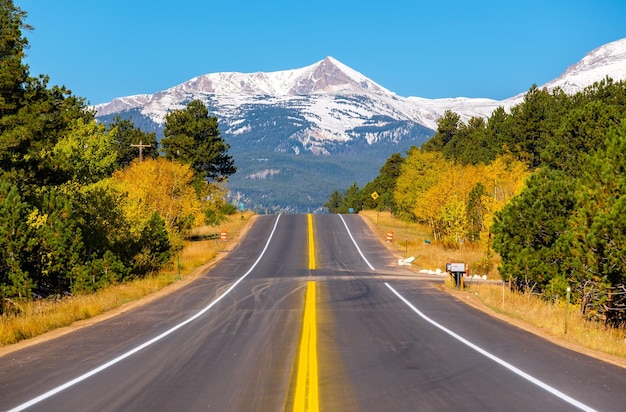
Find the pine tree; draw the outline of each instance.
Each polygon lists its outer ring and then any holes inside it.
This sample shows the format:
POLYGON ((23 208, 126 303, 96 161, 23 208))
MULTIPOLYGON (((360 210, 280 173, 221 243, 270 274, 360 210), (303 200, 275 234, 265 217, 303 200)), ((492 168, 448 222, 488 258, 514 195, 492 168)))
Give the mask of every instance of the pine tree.
POLYGON ((157 212, 154 212, 151 217, 147 222, 135 247, 138 252, 133 258, 133 265, 132 269, 133 273, 140 275, 144 275, 156 270, 163 266, 169 259, 172 251, 172 246, 170 242, 166 227, 165 221, 161 218, 157 212))
POLYGON ((327 208, 329 213, 340 213, 340 209, 343 202, 343 197, 341 193, 337 190, 334 190, 331 194, 328 201, 323 206, 327 208))
POLYGON ((29 298, 32 293, 33 285, 26 268, 28 260, 32 258, 32 252, 36 242, 32 234, 33 227, 37 227, 38 223, 36 219, 29 218, 30 207, 21 198, 17 186, 4 181, 0 181, 0 242, 2 246, 0 250, 0 313, 4 306, 5 300, 13 298, 29 298))
POLYGON ((365 209, 388 210, 395 212, 396 206, 393 198, 393 194, 395 189, 397 180, 400 175, 401 167, 405 159, 398 153, 393 153, 387 160, 384 165, 380 168, 379 173, 373 181, 366 184, 362 191, 363 193, 363 206, 365 209), (371 196, 375 191, 378 196, 375 200, 371 196))
POLYGON ((154 158, 158 157, 158 152, 155 132, 145 132, 135 126, 131 119, 123 119, 118 116, 106 127, 114 137, 115 146, 117 151, 116 164, 116 169, 121 169, 128 166, 134 160, 140 158, 140 150, 143 158, 154 158), (149 147, 140 148, 131 145, 140 145, 149 147))
MULTIPOLYGON (((23 23, 27 14, 14 5, 12 0, 0 0, 0 53, 1 58, 0 73, 0 120, 9 115, 14 115, 24 103, 24 87, 29 75, 27 66, 22 64, 22 60, 25 56, 25 50, 28 46, 28 42, 22 34, 22 30, 29 30, 33 28, 23 23)), ((0 124, 0 135, 4 130, 5 126, 3 120, 0 124)))
POLYGON ((581 190, 578 190, 580 206, 573 221, 575 230, 572 243, 573 250, 578 260, 577 277, 582 281, 586 279, 602 280, 614 286, 626 282, 626 251, 624 247, 626 239, 626 123, 622 123, 619 129, 612 129, 608 134, 606 141, 606 149, 599 151, 589 158, 591 166, 583 177, 581 190))
POLYGON ((460 116, 456 113, 449 110, 446 110, 443 116, 437 121, 438 128, 436 134, 425 143, 422 146, 423 149, 429 151, 442 151, 446 146, 455 136, 458 132, 459 127, 461 123, 460 116))
POLYGON ((194 100, 188 104, 186 108, 168 113, 165 117, 164 137, 161 142, 166 159, 191 165, 198 178, 203 179, 208 178, 219 182, 225 180, 236 171, 233 158, 227 154, 229 146, 220 135, 217 118, 209 115, 206 107, 200 100, 194 100))
POLYGON ((526 286, 544 288, 549 284, 552 279, 567 276, 570 261, 569 254, 564 246, 569 228, 569 222, 573 212, 577 206, 575 195, 576 182, 572 180, 562 172, 549 170, 541 170, 532 176, 527 183, 527 187, 497 214, 492 229, 494 236, 493 248, 503 257, 499 272, 504 279, 513 278, 525 282, 526 286))
POLYGON ((343 199, 340 209, 339 207, 340 213, 348 213, 351 209, 357 213, 363 209, 363 204, 361 192, 356 181, 343 193, 343 199))
POLYGON ((32 256, 29 260, 29 265, 31 277, 36 286, 39 293, 45 296, 52 294, 61 294, 71 292, 72 284, 72 274, 79 270, 85 258, 85 254, 81 230, 77 225, 70 198, 60 190, 55 188, 50 188, 45 190, 39 204, 39 215, 45 217, 41 225, 36 228, 37 243, 32 256))
POLYGON ((475 242, 479 240, 484 227, 484 218, 487 212, 486 207, 483 201, 483 196, 486 196, 486 190, 484 185, 479 181, 472 189, 469 194, 467 206, 468 237, 470 242, 475 242))
POLYGON ((0 71, 0 174, 21 185, 41 186, 47 184, 56 184, 64 181, 64 176, 59 176, 52 153, 54 145, 67 128, 71 120, 81 118, 90 121, 95 117, 92 112, 85 110, 84 100, 71 96, 71 92, 65 88, 53 87, 48 89, 48 77, 43 75, 38 78, 30 77, 28 66, 22 63, 28 43, 22 34, 22 30, 31 28, 23 23, 26 13, 14 6, 11 0, 0 0, 0 54, 1 58, 0 71))

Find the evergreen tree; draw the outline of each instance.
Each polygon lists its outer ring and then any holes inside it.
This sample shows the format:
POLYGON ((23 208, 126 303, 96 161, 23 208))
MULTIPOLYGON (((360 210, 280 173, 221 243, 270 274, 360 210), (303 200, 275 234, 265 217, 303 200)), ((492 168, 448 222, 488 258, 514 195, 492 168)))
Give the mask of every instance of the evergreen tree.
POLYGON ((130 271, 121 261, 118 256, 111 251, 107 250, 102 257, 94 259, 89 261, 83 266, 79 270, 75 270, 72 277, 73 281, 72 290, 73 293, 87 293, 96 291, 103 288, 117 283, 128 277, 130 271))
MULTIPOLYGON (((109 177, 115 168, 130 162, 130 156, 118 160, 118 154, 128 155, 121 148, 138 151, 126 146, 134 138, 139 138, 139 143, 154 145, 152 152, 146 151, 147 158, 156 154, 154 134, 142 134, 126 122, 119 120, 109 129, 95 122, 94 113, 86 109, 84 99, 75 97, 64 87, 48 86, 48 76, 31 77, 27 66, 22 62, 28 43, 21 31, 31 29, 23 21, 27 15, 9 0, 0 0, 0 240, 3 246, 0 250, 0 305, 3 309, 7 299, 28 298, 35 293, 42 296, 93 290, 124 279, 131 274, 142 274, 160 266, 170 257, 169 235, 163 219, 152 210, 146 210, 146 218, 132 227, 126 218, 128 204, 122 209, 122 199, 130 195, 109 188, 101 179, 109 177)), ((140 207, 159 186, 167 185, 171 196, 183 195, 178 201, 185 207, 199 209, 187 199, 192 196, 199 203, 197 192, 191 187, 189 166, 178 165, 190 178, 173 177, 174 184, 160 176, 147 176, 161 179, 137 200, 136 206, 140 207)), ((230 172, 227 156, 215 122, 212 132, 207 134, 208 144, 197 146, 199 159, 194 161, 202 168, 201 158, 216 163, 217 176, 206 174, 218 179, 230 172)), ((183 209, 177 217, 178 226, 187 228, 197 214, 183 209)), ((221 197, 222 192, 205 184, 202 193, 221 197)))
POLYGON ((626 226, 626 157, 626 121, 617 129, 611 129, 607 137, 606 149, 600 150, 592 156, 589 163, 591 167, 587 170, 582 180, 582 186, 578 193, 580 206, 573 220, 574 233, 572 243, 572 251, 576 258, 576 274, 579 281, 592 280, 609 283, 614 286, 626 283, 626 226))
POLYGON ((165 118, 164 138, 160 141, 166 158, 191 165, 198 178, 202 179, 207 178, 219 181, 225 180, 236 171, 233 158, 227 154, 229 145, 221 138, 216 117, 208 115, 208 110, 204 104, 197 99, 188 104, 186 108, 168 113, 165 118))
POLYGON ((115 116, 114 121, 107 126, 108 131, 114 136, 115 147, 117 152, 116 163, 116 169, 121 169, 129 165, 135 159, 139 158, 141 153, 144 158, 155 158, 159 156, 157 145, 156 132, 145 132, 135 126, 130 119, 123 119, 119 116, 115 116), (141 148, 132 145, 137 145, 148 146, 141 148))
POLYGON ((511 140, 512 136, 510 130, 509 114, 500 106, 493 111, 487 122, 485 133, 485 141, 480 142, 482 146, 488 147, 491 154, 488 160, 493 161, 498 157, 505 154, 510 153, 510 149, 513 145, 511 140))
POLYGON ((438 127, 435 135, 422 145, 422 149, 429 151, 442 151, 445 146, 453 139, 458 132, 458 129, 461 122, 459 115, 449 110, 446 110, 443 116, 437 122, 438 127))
POLYGON ((363 205, 364 209, 389 210, 395 213, 396 207, 393 196, 397 180, 400 175, 401 169, 404 159, 399 153, 393 153, 387 160, 384 165, 380 168, 379 173, 373 181, 366 184, 362 191, 363 205), (375 200, 370 195, 375 192, 379 195, 375 200))
POLYGON ((342 204, 340 208, 340 213, 348 213, 352 209, 357 213, 363 209, 363 201, 361 191, 358 186, 359 185, 355 182, 343 193, 343 199, 342 204))
POLYGON ((329 200, 323 205, 328 209, 329 214, 330 213, 340 213, 341 206, 343 202, 343 197, 341 193, 337 190, 336 190, 331 193, 329 200))
POLYGON ((121 206, 124 195, 110 186, 100 182, 70 192, 72 197, 74 214, 78 227, 81 231, 85 249, 85 260, 89 262, 101 258, 109 251, 128 263, 132 258, 133 251, 131 247, 130 225, 124 215, 121 206))
POLYGON ((31 257, 28 262, 29 271, 38 293, 44 296, 67 293, 71 292, 72 286, 72 274, 78 272, 85 258, 81 229, 77 226, 71 202, 68 196, 55 188, 44 189, 38 208, 38 217, 41 223, 36 230, 37 244, 31 257))
POLYGON ((543 289, 554 279, 561 279, 568 274, 570 261, 565 245, 569 228, 568 223, 577 205, 575 194, 576 183, 562 172, 547 169, 543 169, 531 176, 527 183, 527 187, 497 214, 492 229, 494 236, 493 248, 501 255, 502 261, 499 272, 504 279, 513 278, 523 282, 525 286, 543 289))
POLYGON ((593 85, 572 97, 572 108, 562 119, 551 140, 547 142, 546 147, 541 156, 542 163, 552 168, 561 169, 572 176, 579 176, 590 166, 588 162, 590 154, 605 148, 606 138, 609 129, 618 125, 622 119, 626 118, 626 84, 622 82, 615 83, 609 78, 593 85))
POLYGON ((19 298, 28 298, 32 295, 33 284, 26 267, 28 262, 32 257, 32 252, 36 242, 32 234, 33 227, 36 227, 38 223, 36 218, 29 218, 30 208, 28 204, 22 200, 17 186, 5 181, 0 181, 0 241, 3 245, 0 249, 0 313, 2 312, 6 299, 19 298))
POLYGON ((458 162, 464 164, 469 164, 488 163, 491 156, 489 148, 482 146, 486 141, 485 137, 486 123, 482 117, 472 117, 467 124, 460 122, 457 131, 447 144, 441 149, 447 159, 453 159, 458 162))
POLYGON ((154 212, 146 224, 134 249, 138 251, 133 258, 132 272, 136 274, 144 275, 161 268, 170 258, 172 248, 166 228, 165 221, 161 218, 157 212, 154 212))
POLYGON ((508 117, 510 130, 512 135, 511 140, 516 147, 510 149, 518 154, 519 158, 525 160, 532 170, 541 166, 541 155, 547 144, 552 138, 558 128, 563 117, 567 112, 570 106, 570 99, 559 89, 555 89, 551 95, 546 89, 541 90, 534 84, 525 95, 523 103, 511 109, 511 116, 508 117))
POLYGON ((29 77, 28 66, 22 63, 28 42, 22 35, 22 29, 31 29, 22 22, 26 15, 9 0, 0 0, 0 53, 2 64, 0 64, 0 174, 23 186, 31 185, 36 187, 47 184, 57 184, 64 181, 64 175, 60 177, 51 152, 59 137, 63 135, 72 119, 83 118, 87 121, 93 120, 93 113, 85 110, 84 100, 72 96, 69 90, 55 86, 48 90, 48 77, 43 75, 38 78, 29 77))
MULTIPOLYGON (((22 64, 22 60, 25 56, 25 51, 28 46, 28 41, 22 34, 22 30, 32 30, 32 28, 24 23, 26 13, 14 5, 12 0, 0 0, 0 54, 1 63, 0 68, 0 120, 9 115, 15 115, 24 103, 24 87, 29 75, 27 66, 22 64)), ((0 135, 4 130, 5 126, 3 120, 0 124, 0 135)))
POLYGON ((480 235, 484 228, 484 218, 487 212, 487 209, 482 198, 486 195, 486 187, 479 181, 472 189, 469 194, 467 205, 467 213, 468 237, 470 242, 475 242, 480 239, 480 235))

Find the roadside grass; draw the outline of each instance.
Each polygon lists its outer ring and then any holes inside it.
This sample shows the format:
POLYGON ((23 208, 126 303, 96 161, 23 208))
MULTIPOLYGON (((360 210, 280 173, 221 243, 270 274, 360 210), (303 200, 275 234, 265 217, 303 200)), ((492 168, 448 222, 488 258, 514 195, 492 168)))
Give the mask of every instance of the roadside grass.
POLYGON ((393 241, 387 244, 390 249, 406 258, 412 256, 416 258, 412 266, 424 269, 445 271, 445 264, 452 262, 461 262, 469 264, 472 272, 486 275, 491 279, 500 279, 496 269, 499 262, 499 256, 491 257, 491 266, 490 270, 479 269, 479 264, 486 259, 486 250, 474 245, 465 245, 457 249, 444 248, 432 239, 429 228, 425 225, 404 222, 395 218, 388 212, 378 212, 369 210, 358 213, 370 221, 376 235, 381 239, 385 239, 389 231, 393 231, 393 241))
POLYGON ((198 275, 194 271, 215 258, 238 239, 253 213, 245 212, 242 219, 239 214, 232 216, 218 227, 204 227, 193 230, 179 256, 175 257, 170 265, 162 270, 147 277, 111 286, 91 294, 78 295, 54 300, 48 299, 17 303, 10 313, 4 313, 0 318, 0 347, 7 346, 72 324, 105 313, 141 299, 181 280, 189 280, 198 275), (227 242, 220 242, 215 236, 219 237, 221 230, 226 230, 228 238, 227 242))
POLYGON ((572 302, 568 308, 565 302, 550 303, 544 300, 539 296, 510 291, 507 287, 475 283, 465 288, 464 293, 473 295, 494 312, 529 323, 538 328, 545 334, 577 345, 618 357, 626 358, 626 331, 622 328, 610 328, 601 323, 586 320, 580 311, 579 303, 572 302))
MULTIPOLYGON (((451 276, 447 276, 442 283, 442 289, 454 295, 461 301, 492 313, 519 326, 559 343, 577 348, 584 348, 596 352, 587 354, 607 360, 596 353, 605 354, 619 358, 613 362, 626 368, 626 330, 607 327, 603 324, 586 320, 580 311, 580 305, 576 302, 572 302, 567 309, 565 302, 551 303, 535 295, 515 292, 501 285, 485 284, 467 281, 463 290, 458 290, 451 276)), ((427 243, 423 240, 430 239, 427 226, 403 222, 394 218, 387 212, 364 211, 359 213, 368 220, 376 235, 383 240, 390 229, 394 234, 394 241, 386 244, 392 251, 404 257, 413 256, 417 258, 413 263, 413 268, 434 270, 438 268, 445 272, 445 263, 455 261, 467 263, 478 262, 486 256, 486 251, 478 247, 467 247, 457 250, 447 250, 435 242, 427 243)), ((500 280, 497 268, 499 257, 495 255, 492 259, 492 267, 488 274, 488 279, 500 280)))

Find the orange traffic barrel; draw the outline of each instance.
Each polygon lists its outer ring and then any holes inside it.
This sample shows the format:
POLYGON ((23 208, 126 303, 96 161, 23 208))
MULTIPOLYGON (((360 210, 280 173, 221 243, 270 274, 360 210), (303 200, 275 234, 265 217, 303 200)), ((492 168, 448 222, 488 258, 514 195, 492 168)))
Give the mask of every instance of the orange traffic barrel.
POLYGON ((221 241, 226 242, 227 240, 227 232, 226 230, 222 230, 220 235, 220 239, 221 241))
POLYGON ((387 231, 386 240, 388 242, 392 242, 393 240, 393 231, 389 231, 388 233, 387 231))

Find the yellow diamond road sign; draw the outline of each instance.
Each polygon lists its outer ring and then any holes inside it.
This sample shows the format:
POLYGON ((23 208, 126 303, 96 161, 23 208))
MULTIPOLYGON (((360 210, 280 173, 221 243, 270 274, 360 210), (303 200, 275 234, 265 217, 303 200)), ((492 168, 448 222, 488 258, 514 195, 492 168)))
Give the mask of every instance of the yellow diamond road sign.
POLYGON ((379 196, 379 195, 376 191, 372 193, 371 196, 375 201, 379 196))

